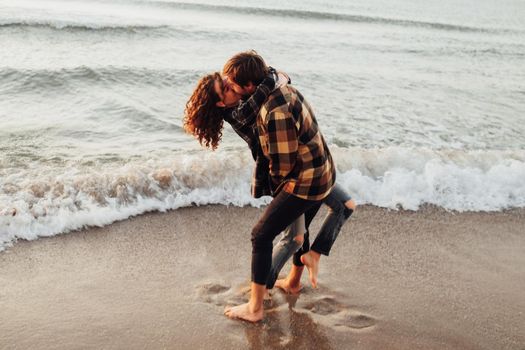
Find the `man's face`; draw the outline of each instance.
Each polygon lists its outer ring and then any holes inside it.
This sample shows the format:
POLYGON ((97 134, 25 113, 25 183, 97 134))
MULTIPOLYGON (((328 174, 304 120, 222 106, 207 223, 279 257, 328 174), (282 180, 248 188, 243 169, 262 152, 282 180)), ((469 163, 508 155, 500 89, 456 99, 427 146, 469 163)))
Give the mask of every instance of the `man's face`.
POLYGON ((236 106, 239 102, 241 98, 241 94, 236 93, 226 79, 218 80, 215 80, 214 87, 216 94, 219 96, 220 100, 217 104, 220 107, 229 107, 236 106))
POLYGON ((227 82, 231 88, 233 90, 238 94, 242 96, 247 96, 253 94, 255 91, 255 86, 251 82, 246 86, 241 86, 234 81, 231 77, 226 77, 227 82))

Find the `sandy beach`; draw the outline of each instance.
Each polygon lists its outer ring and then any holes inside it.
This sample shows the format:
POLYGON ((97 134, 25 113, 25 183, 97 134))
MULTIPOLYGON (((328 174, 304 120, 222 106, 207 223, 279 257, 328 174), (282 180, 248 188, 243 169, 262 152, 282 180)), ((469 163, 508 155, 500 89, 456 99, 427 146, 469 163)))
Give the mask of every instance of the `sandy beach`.
MULTIPOLYGON (((28 242, 20 241, 0 255, 0 349, 346 349, 525 349, 525 210, 518 210, 496 213, 454 213, 431 207, 416 212, 394 211, 368 206, 361 207, 344 227, 330 257, 322 257, 318 289, 309 288, 306 273, 302 278, 305 287, 299 296, 289 296, 275 290, 264 321, 255 325, 227 319, 222 313, 225 306, 246 300, 249 282, 250 230, 263 209, 219 206, 206 206, 181 209, 166 213, 151 213, 110 225, 28 242)), ((319 227, 321 219, 313 223, 313 233, 319 227)))

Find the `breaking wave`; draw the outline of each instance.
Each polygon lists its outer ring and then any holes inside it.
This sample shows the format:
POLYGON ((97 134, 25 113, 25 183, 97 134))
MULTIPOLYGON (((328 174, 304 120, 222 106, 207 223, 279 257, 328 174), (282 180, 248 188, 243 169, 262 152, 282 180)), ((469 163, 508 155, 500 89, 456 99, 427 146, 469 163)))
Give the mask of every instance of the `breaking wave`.
MULTIPOLYGON (((50 236, 90 226, 102 226, 150 211, 166 211, 188 206, 214 204, 241 206, 249 205, 258 207, 268 203, 271 198, 253 199, 249 189, 253 161, 248 152, 234 151, 204 152, 175 156, 168 160, 156 160, 134 161, 120 167, 81 168, 72 164, 57 174, 55 169, 40 167, 38 173, 31 173, 31 168, 0 177, 0 251, 18 239, 35 239, 42 236, 50 236)), ((416 210, 424 204, 431 204, 455 211, 499 211, 504 209, 525 207, 525 151, 472 151, 395 148, 372 149, 344 148, 333 145, 331 149, 338 167, 338 182, 361 204, 370 204, 386 208, 416 210)))

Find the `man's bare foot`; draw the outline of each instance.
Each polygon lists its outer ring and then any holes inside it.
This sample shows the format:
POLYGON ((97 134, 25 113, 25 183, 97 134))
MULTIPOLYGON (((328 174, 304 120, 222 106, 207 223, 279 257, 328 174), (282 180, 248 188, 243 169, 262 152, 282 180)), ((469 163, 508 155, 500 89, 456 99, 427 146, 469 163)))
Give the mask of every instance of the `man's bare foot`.
POLYGON ((299 283, 293 284, 287 279, 278 279, 275 283, 275 287, 279 288, 288 294, 298 294, 302 289, 302 285, 299 283))
POLYGON ((256 311, 252 311, 249 303, 245 303, 237 306, 231 307, 226 308, 224 314, 228 317, 234 319, 240 319, 255 323, 263 319, 263 309, 261 308, 256 311))
POLYGON ((266 289, 264 295, 264 301, 271 301, 272 299, 272 295, 269 289, 266 289))
POLYGON ((309 274, 309 279, 313 288, 317 288, 317 279, 319 266, 320 254, 310 250, 309 252, 301 256, 301 262, 307 267, 309 274))

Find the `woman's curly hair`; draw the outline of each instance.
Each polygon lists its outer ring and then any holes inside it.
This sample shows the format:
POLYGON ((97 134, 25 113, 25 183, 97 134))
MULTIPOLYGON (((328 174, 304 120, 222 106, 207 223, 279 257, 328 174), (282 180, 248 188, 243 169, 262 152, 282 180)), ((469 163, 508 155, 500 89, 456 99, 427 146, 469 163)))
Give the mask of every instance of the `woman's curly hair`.
POLYGON ((222 85, 222 79, 219 73, 217 72, 202 77, 199 81, 192 95, 186 104, 184 120, 184 130, 198 139, 200 144, 213 150, 216 149, 222 137, 223 121, 223 115, 221 107, 216 106, 216 103, 220 101, 220 98, 215 91, 214 85, 216 80, 222 85))

